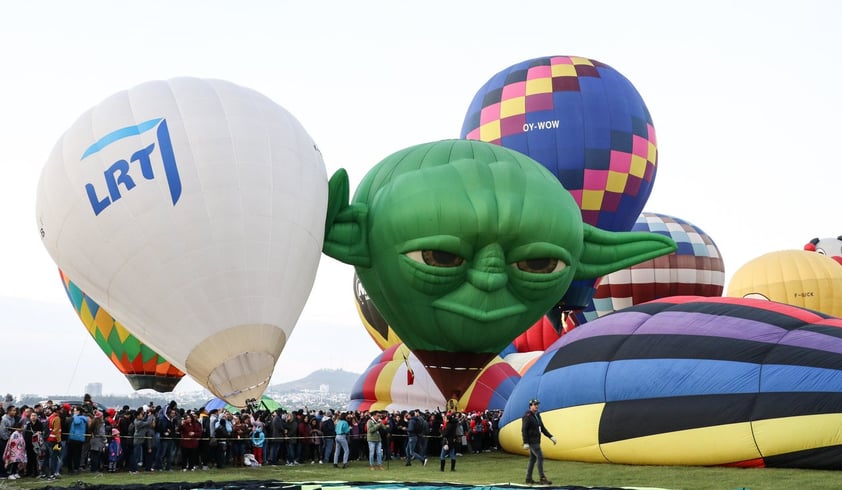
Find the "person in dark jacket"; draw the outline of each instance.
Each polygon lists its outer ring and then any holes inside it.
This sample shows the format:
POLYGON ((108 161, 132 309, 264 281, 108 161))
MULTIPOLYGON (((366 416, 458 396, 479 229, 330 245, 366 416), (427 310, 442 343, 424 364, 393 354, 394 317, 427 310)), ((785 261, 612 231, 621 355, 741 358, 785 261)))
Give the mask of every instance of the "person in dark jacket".
POLYGON ((333 411, 330 411, 323 416, 320 426, 324 440, 324 453, 322 459, 330 463, 333 459, 334 440, 336 435, 335 424, 333 418, 333 411))
POLYGON ((458 433, 459 422, 458 417, 455 413, 449 413, 441 430, 440 470, 445 472, 445 462, 449 454, 450 462, 450 467, 451 471, 455 471, 456 459, 456 449, 460 443, 458 433))
POLYGON ((537 483, 544 485, 548 485, 553 483, 545 477, 543 466, 543 455, 541 447, 541 433, 549 438, 555 446, 557 442, 556 438, 547 430, 542 421, 539 412, 539 407, 540 401, 536 399, 532 399, 529 403, 529 409, 522 418, 522 431, 523 447, 529 451, 530 455, 525 481, 527 485, 536 483, 532 478, 534 466, 537 463, 540 480, 537 483))

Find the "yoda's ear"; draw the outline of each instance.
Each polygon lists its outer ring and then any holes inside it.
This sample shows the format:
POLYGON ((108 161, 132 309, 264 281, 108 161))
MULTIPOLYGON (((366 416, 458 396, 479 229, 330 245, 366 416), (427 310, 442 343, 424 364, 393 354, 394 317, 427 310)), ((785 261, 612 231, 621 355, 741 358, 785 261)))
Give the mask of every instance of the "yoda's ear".
POLYGON ((663 235, 646 232, 609 232, 584 223, 584 247, 574 279, 589 279, 596 278, 675 251, 677 247, 674 241, 663 235))
POLYGON ((328 190, 328 201, 323 249, 325 254, 345 263, 356 266, 369 267, 370 263, 367 234, 367 221, 368 207, 361 203, 349 204, 349 183, 347 173, 344 169, 340 169, 329 179, 328 190))

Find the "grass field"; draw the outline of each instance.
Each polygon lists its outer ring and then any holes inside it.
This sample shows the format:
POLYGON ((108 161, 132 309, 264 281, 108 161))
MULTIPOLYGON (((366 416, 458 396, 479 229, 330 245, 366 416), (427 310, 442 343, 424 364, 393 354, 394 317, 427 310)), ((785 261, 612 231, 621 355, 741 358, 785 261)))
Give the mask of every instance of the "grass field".
MULTIPOLYGON (((30 479, 0 481, 0 489, 37 488, 49 486, 71 487, 80 481, 88 485, 153 484, 163 482, 221 483, 227 480, 270 480, 292 482, 383 482, 387 481, 402 482, 452 483, 466 485, 523 484, 527 458, 500 452, 468 455, 457 458, 456 472, 449 471, 449 461, 445 472, 439 471, 439 460, 431 458, 425 468, 416 461, 410 468, 398 461, 392 461, 384 471, 370 471, 367 462, 359 461, 351 462, 348 469, 336 469, 330 464, 302 465, 293 467, 277 466, 184 472, 179 471, 144 473, 133 475, 125 473, 95 475, 88 473, 64 477, 54 482, 30 479)), ((545 471, 553 486, 616 487, 650 487, 666 489, 731 490, 744 488, 754 490, 820 490, 842 488, 842 472, 811 470, 635 466, 579 463, 545 460, 545 471)))

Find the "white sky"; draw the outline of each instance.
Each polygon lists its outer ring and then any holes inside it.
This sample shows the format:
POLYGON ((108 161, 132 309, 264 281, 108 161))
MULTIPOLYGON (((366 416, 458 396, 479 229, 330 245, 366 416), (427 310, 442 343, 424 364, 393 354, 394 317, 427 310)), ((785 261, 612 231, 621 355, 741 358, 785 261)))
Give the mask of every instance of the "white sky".
MULTIPOLYGON (((727 277, 748 260, 770 251, 802 247, 810 238, 842 235, 842 224, 836 218, 842 172, 839 149, 842 138, 842 3, 833 1, 571 2, 558 0, 513 2, 496 0, 400 2, 180 1, 153 0, 140 3, 101 1, 4 2, 0 8, 0 224, 0 298, 14 298, 21 307, 0 309, 0 337, 4 346, 0 361, 0 392, 81 393, 86 382, 102 381, 106 393, 127 393, 131 388, 88 336, 65 297, 56 268, 40 241, 35 220, 35 194, 41 169, 56 141, 80 114, 109 95, 148 80, 190 76, 225 79, 260 91, 294 113, 321 148, 330 175, 341 166, 349 170, 353 188, 370 167, 392 152, 414 144, 457 136, 472 96, 492 74, 521 60, 548 55, 578 55, 608 63, 632 81, 648 105, 657 131, 659 151, 658 174, 646 210, 681 217, 704 229, 717 243, 725 260, 727 277), (59 309, 61 320, 37 330, 22 327, 46 303, 59 309)), ((379 351, 362 328, 354 307, 350 267, 323 256, 313 292, 274 372, 273 383, 296 379, 322 367, 362 372, 379 351)), ((185 379, 178 391, 199 389, 197 383, 185 379)))

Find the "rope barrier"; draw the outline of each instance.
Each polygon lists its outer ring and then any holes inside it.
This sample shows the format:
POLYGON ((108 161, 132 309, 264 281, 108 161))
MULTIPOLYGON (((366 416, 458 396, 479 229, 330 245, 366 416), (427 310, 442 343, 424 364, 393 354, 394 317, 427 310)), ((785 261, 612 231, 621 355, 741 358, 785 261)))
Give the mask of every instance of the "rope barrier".
MULTIPOLYGON (((185 437, 142 436, 120 434, 120 439, 143 440, 162 440, 181 441, 185 437)), ((237 441, 251 441, 251 436, 241 437, 226 437, 222 438, 213 436, 205 436, 197 438, 187 437, 191 440, 206 441, 214 440, 237 441)), ((312 436, 266 436, 264 442, 276 441, 305 440, 305 441, 312 440, 312 436)), ((387 433, 387 437, 394 439, 409 438, 409 434, 397 434, 387 433)), ((443 435, 416 435, 421 439, 442 439, 443 435)), ((348 438, 355 439, 366 440, 365 434, 352 435, 348 434, 348 438)), ((104 437, 109 441, 114 439, 114 436, 107 434, 96 436, 97 437, 104 437)), ((337 436, 320 436, 324 439, 335 439, 337 436)), ((85 433, 86 438, 95 437, 93 434, 85 433)), ((67 437, 63 437, 63 442, 70 439, 67 437)), ((467 433, 462 435, 469 435, 467 433)))

